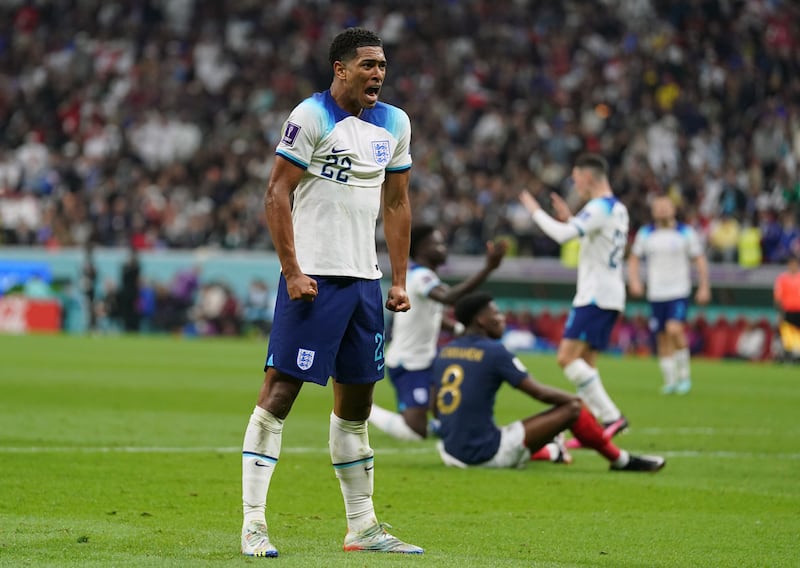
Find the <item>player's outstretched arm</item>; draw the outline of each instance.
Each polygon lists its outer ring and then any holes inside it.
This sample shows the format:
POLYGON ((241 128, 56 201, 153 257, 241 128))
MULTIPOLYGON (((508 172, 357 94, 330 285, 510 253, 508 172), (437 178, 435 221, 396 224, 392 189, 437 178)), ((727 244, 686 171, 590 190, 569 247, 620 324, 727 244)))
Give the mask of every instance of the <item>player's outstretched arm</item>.
POLYGON ((386 308, 397 312, 410 310, 411 305, 406 289, 406 278, 410 245, 411 210, 408 195, 408 189, 410 178, 410 169, 403 172, 387 172, 384 184, 384 200, 383 207, 385 236, 391 265, 391 278, 392 284, 387 295, 386 308))
POLYGON ((275 162, 265 194, 264 200, 266 220, 270 234, 281 264, 281 269, 287 284, 287 290, 291 300, 302 299, 308 301, 313 300, 317 294, 317 284, 315 280, 303 274, 297 261, 291 213, 290 197, 299 183, 304 173, 303 169, 298 167, 280 156, 276 156, 275 162))
POLYGON ((531 214, 533 219, 542 230, 552 239, 561 244, 578 237, 580 233, 577 227, 570 223, 563 223, 553 218, 544 211, 533 196, 527 190, 523 190, 519 195, 519 200, 531 214))
POLYGON ((440 284, 430 291, 429 297, 437 302, 448 305, 452 305, 461 297, 474 290, 479 286, 488 278, 491 273, 499 267, 508 249, 508 245, 506 241, 499 241, 493 242, 491 241, 486 243, 486 259, 484 267, 479 271, 475 273, 465 280, 451 287, 444 284, 440 284))
POLYGON ((561 196, 554 192, 550 192, 551 201, 557 219, 562 222, 566 222, 570 218, 572 214, 567 203, 561 196))
POLYGON ((544 385, 528 376, 516 386, 520 391, 524 392, 533 398, 546 404, 560 405, 568 403, 577 398, 576 396, 559 389, 544 385))

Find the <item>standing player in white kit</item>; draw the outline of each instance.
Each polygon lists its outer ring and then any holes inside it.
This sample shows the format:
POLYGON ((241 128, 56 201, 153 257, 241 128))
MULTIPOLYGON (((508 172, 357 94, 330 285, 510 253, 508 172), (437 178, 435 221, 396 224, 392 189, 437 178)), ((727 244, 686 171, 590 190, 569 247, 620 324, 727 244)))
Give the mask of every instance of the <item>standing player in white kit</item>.
POLYGON ((614 196, 608 180, 608 165, 604 158, 595 154, 582 154, 576 159, 572 172, 572 179, 581 198, 589 201, 575 216, 571 216, 566 202, 556 194, 552 194, 552 202, 559 220, 548 215, 528 191, 521 192, 519 199, 532 215, 535 222, 549 237, 562 244, 574 238, 580 238, 580 250, 576 293, 557 354, 557 360, 566 377, 577 389, 577 393, 602 424, 608 438, 627 428, 628 422, 607 393, 595 364, 598 352, 606 349, 613 326, 625 306, 625 286, 623 272, 623 260, 629 227, 628 209, 614 196))
POLYGON ((690 264, 694 263, 697 272, 698 284, 695 300, 698 304, 707 304, 710 298, 708 267, 701 242, 693 228, 677 221, 675 207, 669 196, 658 196, 651 203, 652 224, 641 227, 637 233, 628 263, 628 283, 631 296, 642 297, 645 291, 640 274, 640 260, 646 258, 646 295, 651 307, 650 329, 656 336, 657 351, 664 382, 662 389, 663 394, 687 394, 691 388, 690 353, 685 326, 687 316, 692 285, 690 264))

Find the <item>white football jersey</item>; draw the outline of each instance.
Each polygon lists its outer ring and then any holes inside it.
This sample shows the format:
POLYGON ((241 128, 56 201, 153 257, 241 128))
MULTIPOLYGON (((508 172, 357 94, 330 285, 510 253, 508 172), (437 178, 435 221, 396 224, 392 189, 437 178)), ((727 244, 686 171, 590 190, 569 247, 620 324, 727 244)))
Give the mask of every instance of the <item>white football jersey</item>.
POLYGON ((300 268, 307 275, 346 276, 378 280, 382 275, 378 266, 375 239, 376 222, 381 208, 381 191, 386 172, 401 172, 411 168, 410 144, 411 130, 409 118, 401 109, 380 102, 372 109, 364 109, 358 118, 339 108, 329 92, 317 93, 300 103, 291 113, 284 125, 282 138, 275 153, 306 171, 295 191, 292 213, 296 253, 300 268))
POLYGON ((572 305, 577 307, 594 304, 601 308, 622 311, 625 305, 625 290, 623 270, 623 260, 629 229, 629 218, 627 208, 613 196, 591 199, 577 215, 569 220, 578 230, 581 244, 578 267, 577 289, 572 305))
POLYGON ((637 233, 631 252, 635 256, 646 260, 647 299, 651 301, 663 301, 687 298, 691 292, 691 260, 703 255, 703 247, 695 230, 689 225, 679 223, 673 228, 658 228, 652 224, 641 227, 637 233))
POLYGON ((429 297, 431 290, 442 283, 435 272, 426 267, 412 264, 407 275, 407 291, 412 307, 409 311, 394 313, 393 318, 391 341, 385 355, 386 366, 394 368, 401 366, 408 370, 419 370, 429 367, 436 355, 438 338, 443 314, 443 305, 429 297))

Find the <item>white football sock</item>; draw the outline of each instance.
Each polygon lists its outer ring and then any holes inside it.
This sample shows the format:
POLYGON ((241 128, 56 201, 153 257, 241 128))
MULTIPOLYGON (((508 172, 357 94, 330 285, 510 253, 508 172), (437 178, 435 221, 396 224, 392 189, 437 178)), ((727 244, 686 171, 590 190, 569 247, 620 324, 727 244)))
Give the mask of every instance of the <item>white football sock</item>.
POLYGON ((369 418, 369 422, 387 434, 397 439, 405 441, 418 441, 424 439, 419 434, 409 427, 404 418, 401 414, 393 412, 373 404, 369 418))
POLYGON ((691 378, 690 365, 690 350, 686 348, 675 351, 674 356, 676 367, 676 372, 677 380, 681 381, 684 380, 688 380, 691 378))
POLYGON ((244 437, 242 459, 242 490, 244 522, 255 521, 266 522, 265 515, 267 494, 273 472, 277 463, 281 449, 283 421, 261 407, 256 406, 250 418, 244 437))
POLYGON ((630 461, 630 457, 629 453, 625 450, 621 449, 619 457, 613 462, 613 465, 618 468, 626 467, 630 461))
POLYGON ((578 395, 585 403, 594 416, 604 423, 614 422, 621 417, 621 413, 607 393, 603 385, 598 371, 579 358, 572 362, 564 368, 564 373, 568 380, 576 386, 578 395))
POLYGON ((561 452, 559 447, 555 442, 551 442, 545 445, 545 447, 549 453, 549 460, 554 461, 558 458, 561 452))
POLYGON ((370 448, 366 421, 350 421, 344 420, 331 413, 329 446, 331 458, 343 496, 349 532, 360 532, 377 524, 372 498, 374 483, 374 451, 370 448))
POLYGON ((659 364, 662 374, 665 386, 672 386, 677 382, 676 363, 674 356, 659 357, 659 364))

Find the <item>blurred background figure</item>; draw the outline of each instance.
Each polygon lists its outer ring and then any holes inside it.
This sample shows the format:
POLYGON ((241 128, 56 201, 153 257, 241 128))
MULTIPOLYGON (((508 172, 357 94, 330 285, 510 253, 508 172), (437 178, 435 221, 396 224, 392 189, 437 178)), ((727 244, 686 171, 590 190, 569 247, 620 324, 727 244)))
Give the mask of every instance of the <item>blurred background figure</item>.
POLYGON ((141 269, 137 249, 130 247, 128 259, 123 265, 121 270, 120 287, 118 294, 118 303, 117 307, 122 321, 123 328, 125 332, 139 332, 140 317, 139 312, 139 295, 140 275, 141 269))
POLYGON ((85 254, 80 276, 80 289, 85 301, 87 327, 87 331, 93 334, 97 329, 97 321, 96 292, 98 273, 93 254, 93 243, 88 240, 85 249, 85 254))
POLYGON ((786 271, 779 275, 775 282, 774 289, 774 298, 776 306, 779 311, 779 332, 784 356, 796 360, 800 360, 800 255, 793 255, 787 260, 786 271))
POLYGON ((262 336, 267 336, 271 329, 274 306, 274 299, 266 282, 261 279, 255 279, 250 282, 244 303, 244 324, 248 328, 257 330, 262 336))

